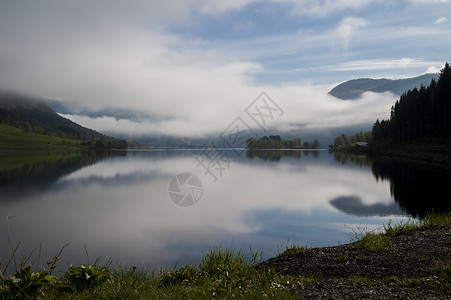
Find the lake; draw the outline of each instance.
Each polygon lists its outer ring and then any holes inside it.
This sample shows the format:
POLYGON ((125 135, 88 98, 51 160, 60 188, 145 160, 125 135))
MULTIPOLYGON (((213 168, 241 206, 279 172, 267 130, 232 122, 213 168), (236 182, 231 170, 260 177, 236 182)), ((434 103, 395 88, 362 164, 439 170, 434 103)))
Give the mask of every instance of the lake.
POLYGON ((262 250, 267 259, 288 243, 317 247, 347 243, 354 233, 381 229, 383 224, 422 216, 433 207, 436 211, 447 210, 448 185, 451 180, 450 174, 402 162, 387 160, 373 160, 366 157, 316 150, 245 151, 241 149, 226 149, 210 148, 203 150, 151 150, 104 153, 100 154, 88 153, 36 164, 28 164, 18 169, 0 173, 0 210, 1 214, 0 235, 0 259, 4 266, 12 255, 7 236, 8 226, 10 239, 14 247, 19 243, 16 258, 41 251, 41 265, 55 255, 68 243, 62 254, 61 266, 92 262, 97 258, 110 259, 125 266, 137 266, 150 270, 178 266, 198 261, 202 254, 216 246, 262 250))

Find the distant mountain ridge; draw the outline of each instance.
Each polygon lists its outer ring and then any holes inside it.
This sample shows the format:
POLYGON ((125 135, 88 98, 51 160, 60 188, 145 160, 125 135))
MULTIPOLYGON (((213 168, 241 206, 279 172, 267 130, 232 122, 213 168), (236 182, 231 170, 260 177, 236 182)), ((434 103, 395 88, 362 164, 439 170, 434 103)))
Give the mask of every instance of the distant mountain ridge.
POLYGON ((81 140, 91 140, 108 139, 110 138, 94 130, 82 126, 74 122, 59 115, 40 98, 3 90, 0 90, 0 123, 4 123, 20 127, 25 127, 29 126, 33 132, 69 137, 81 140))
POLYGON ((340 84, 331 90, 329 94, 337 98, 344 100, 353 100, 358 98, 365 92, 369 91, 379 93, 386 92, 388 91, 400 96, 403 93, 416 87, 418 88, 422 85, 427 86, 430 84, 432 79, 437 80, 439 76, 438 72, 431 74, 425 74, 417 77, 402 79, 398 79, 394 80, 390 79, 379 79, 363 78, 350 80, 340 84))

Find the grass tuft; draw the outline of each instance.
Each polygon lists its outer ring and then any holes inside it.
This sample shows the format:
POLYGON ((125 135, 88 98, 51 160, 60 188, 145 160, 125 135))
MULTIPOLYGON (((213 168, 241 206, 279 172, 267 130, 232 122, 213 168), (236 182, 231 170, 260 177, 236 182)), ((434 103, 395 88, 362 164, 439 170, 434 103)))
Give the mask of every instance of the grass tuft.
POLYGON ((426 214, 426 217, 422 220, 421 221, 421 226, 425 226, 442 225, 451 224, 451 211, 450 211, 446 213, 440 213, 442 214, 431 212, 426 214))
POLYGON ((288 254, 301 252, 305 251, 309 249, 311 249, 311 247, 307 246, 301 246, 294 244, 290 246, 287 245, 285 249, 282 253, 284 254, 288 254))
POLYGON ((289 244, 289 240, 286 241, 288 242, 280 244, 278 242, 277 245, 277 250, 275 251, 275 255, 277 256, 283 254, 288 254, 302 252, 312 248, 313 247, 305 246, 301 246, 297 244, 289 244))
POLYGON ((391 220, 386 225, 384 224, 383 226, 385 234, 389 236, 411 235, 413 235, 417 233, 418 229, 421 225, 421 221, 409 219, 410 220, 404 221, 400 221, 399 223, 392 225, 391 220))
POLYGON ((387 251, 390 249, 391 243, 390 239, 385 235, 372 232, 369 232, 360 239, 362 240, 355 242, 354 247, 358 249, 363 249, 369 252, 372 252, 387 251))
POLYGON ((428 226, 451 224, 451 211, 449 212, 440 214, 432 212, 427 214, 426 217, 420 220, 410 219, 394 224, 392 224, 391 220, 386 224, 383 225, 383 231, 378 233, 373 232, 366 232, 364 229, 357 233, 354 229, 352 238, 351 236, 351 241, 357 249, 363 249, 370 252, 385 251, 389 250, 391 244, 390 237, 405 235, 412 235, 417 234, 420 228, 428 226))

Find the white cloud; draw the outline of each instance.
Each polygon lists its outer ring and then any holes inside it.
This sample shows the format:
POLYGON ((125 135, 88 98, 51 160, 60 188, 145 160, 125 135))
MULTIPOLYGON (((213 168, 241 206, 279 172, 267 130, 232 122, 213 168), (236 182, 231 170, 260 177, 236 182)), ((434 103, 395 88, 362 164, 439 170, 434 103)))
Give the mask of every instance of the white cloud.
POLYGON ((239 9, 251 3, 258 2, 260 2, 260 0, 236 0, 220 1, 216 1, 202 0, 204 1, 200 1, 199 10, 200 12, 208 14, 215 14, 223 12, 230 10, 239 9))
POLYGON ((362 18, 349 17, 344 19, 343 19, 335 30, 336 41, 341 44, 344 49, 344 50, 348 50, 351 38, 355 30, 356 30, 367 25, 367 21, 362 18))
POLYGON ((364 60, 360 60, 347 62, 339 64, 330 68, 331 71, 345 71, 368 70, 380 70, 403 69, 423 67, 428 68, 432 65, 435 67, 442 66, 444 62, 437 62, 423 61, 411 58, 403 58, 399 59, 384 59, 364 60))
POLYGON ((424 74, 438 73, 440 72, 440 68, 434 67, 436 66, 430 66, 432 67, 428 67, 424 74))
POLYGON ((336 14, 345 10, 357 10, 362 8, 372 3, 381 1, 379 0, 327 0, 323 1, 297 0, 273 0, 276 2, 280 2, 291 3, 294 7, 294 14, 307 15, 320 16, 324 17, 332 14, 336 14))
MULTIPOLYGON (((398 97, 389 93, 380 94, 372 93, 365 93, 360 99, 351 101, 343 101, 331 96, 327 95, 328 87, 322 86, 286 86, 282 87, 267 87, 267 94, 283 109, 284 114, 280 119, 268 120, 268 126, 277 128, 281 132, 304 132, 314 130, 322 130, 334 127, 356 126, 364 124, 371 124, 377 119, 387 118, 391 106, 398 97)), ((161 134, 181 136, 200 136, 208 134, 219 134, 238 116, 244 116, 243 111, 254 99, 258 93, 246 99, 242 98, 237 105, 231 107, 225 102, 215 104, 218 109, 191 116, 187 115, 157 122, 149 121, 134 122, 129 120, 108 117, 90 118, 85 116, 71 115, 62 115, 82 125, 104 132, 115 134, 124 134, 147 135, 161 134), (224 111, 230 112, 225 115, 224 111)), ((237 94, 246 93, 247 87, 243 85, 235 87, 237 94)), ((252 120, 245 120, 251 125, 252 120)))
POLYGON ((185 42, 173 36, 154 33, 138 33, 123 35, 118 32, 118 37, 96 37, 97 43, 91 40, 83 41, 79 40, 69 44, 55 42, 51 44, 28 45, 21 49, 16 49, 8 62, 12 67, 8 71, 0 73, 0 81, 4 86, 33 94, 39 94, 51 98, 76 101, 80 105, 100 112, 107 108, 134 110, 144 113, 193 121, 219 123, 213 116, 233 116, 238 106, 241 110, 242 102, 253 98, 262 90, 249 85, 250 78, 246 74, 260 68, 257 64, 229 61, 220 53, 209 51, 172 50, 184 46, 185 42), (31 47, 35 56, 27 55, 31 47))
MULTIPOLYGON (((164 133, 187 135, 199 135, 221 131, 263 90, 273 93, 290 111, 278 125, 285 129, 296 128, 294 124, 310 122, 309 126, 316 128, 346 124, 343 111, 359 111, 359 117, 349 116, 349 124, 370 121, 373 111, 380 113, 386 110, 368 98, 367 106, 375 110, 367 110, 361 102, 342 103, 328 97, 325 89, 299 82, 308 82, 314 76, 320 77, 328 73, 365 71, 402 69, 417 72, 433 67, 438 68, 443 64, 408 54, 408 58, 396 59, 396 53, 377 60, 384 45, 408 45, 419 40, 433 48, 444 48, 449 41, 448 35, 436 26, 432 29, 405 26, 392 28, 385 24, 381 30, 373 18, 357 14, 360 10, 377 1, 368 0, 306 1, 278 0, 258 1, 265 4, 282 3, 293 6, 293 14, 309 15, 305 23, 322 21, 320 27, 304 28, 300 25, 280 34, 251 36, 245 39, 204 39, 171 31, 171 25, 191 24, 193 15, 200 13, 213 15, 241 9, 257 1, 251 0, 219 1, 196 0, 182 1, 132 1, 133 5, 119 1, 96 1, 80 6, 78 1, 43 0, 38 2, 4 1, 0 10, 0 87, 73 102, 92 111, 115 110, 139 111, 142 115, 161 117, 140 123, 123 119, 119 120, 103 117, 95 119, 72 115, 83 124, 102 131, 164 133), (284 74, 288 78, 283 85, 257 83, 255 75, 270 74, 274 69, 273 79, 284 74), (340 13, 345 10, 352 11, 356 16, 324 21, 323 16, 340 13), (365 50, 356 54, 356 45, 365 50), (296 72, 302 73, 302 78, 292 76, 296 72)), ((246 18, 234 19, 235 29, 252 31, 259 26, 259 20, 246 18)))
POLYGON ((352 126, 372 123, 378 118, 387 118, 390 107, 398 97, 390 93, 379 94, 373 93, 365 93, 360 99, 352 101, 343 101, 327 94, 328 88, 317 86, 305 86, 299 87, 293 86, 270 90, 273 99, 277 100, 286 112, 277 125, 281 130, 298 130, 302 132, 303 129, 325 129, 333 127, 352 126))
POLYGON ((451 0, 409 0, 410 2, 418 4, 442 4, 451 3, 451 0))
POLYGON ((435 24, 438 24, 446 22, 448 19, 445 17, 442 17, 438 18, 435 22, 435 24))
POLYGON ((321 1, 299 0, 240 0, 218 1, 203 0, 197 1, 192 0, 191 6, 196 8, 199 12, 207 14, 215 14, 222 13, 227 11, 240 9, 252 3, 283 3, 293 6, 292 12, 295 14, 302 15, 320 16, 322 17, 339 13, 345 10, 357 10, 363 8, 371 3, 382 1, 380 0, 329 0, 321 1))

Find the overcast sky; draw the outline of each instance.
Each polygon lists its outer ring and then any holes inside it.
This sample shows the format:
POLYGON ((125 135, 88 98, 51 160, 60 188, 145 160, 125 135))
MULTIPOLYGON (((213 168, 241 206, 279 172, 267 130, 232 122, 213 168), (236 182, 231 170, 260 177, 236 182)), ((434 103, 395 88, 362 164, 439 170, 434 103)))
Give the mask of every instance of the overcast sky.
POLYGON ((357 101, 342 101, 327 95, 330 88, 342 81, 360 77, 402 78, 438 71, 451 57, 451 0, 406 0, 402 1, 380 0, 234 0, 224 1, 190 0, 183 1, 167 0, 64 0, 0 0, 0 88, 14 90, 70 103, 74 113, 66 116, 86 126, 108 133, 166 134, 196 136, 221 132, 264 90, 284 111, 283 116, 272 124, 282 132, 286 130, 301 130, 372 123, 377 118, 387 118, 391 106, 397 97, 389 94, 366 94, 357 101), (87 117, 80 112, 97 111, 99 118, 87 117), (121 117, 114 118, 114 111, 122 111, 121 117))

